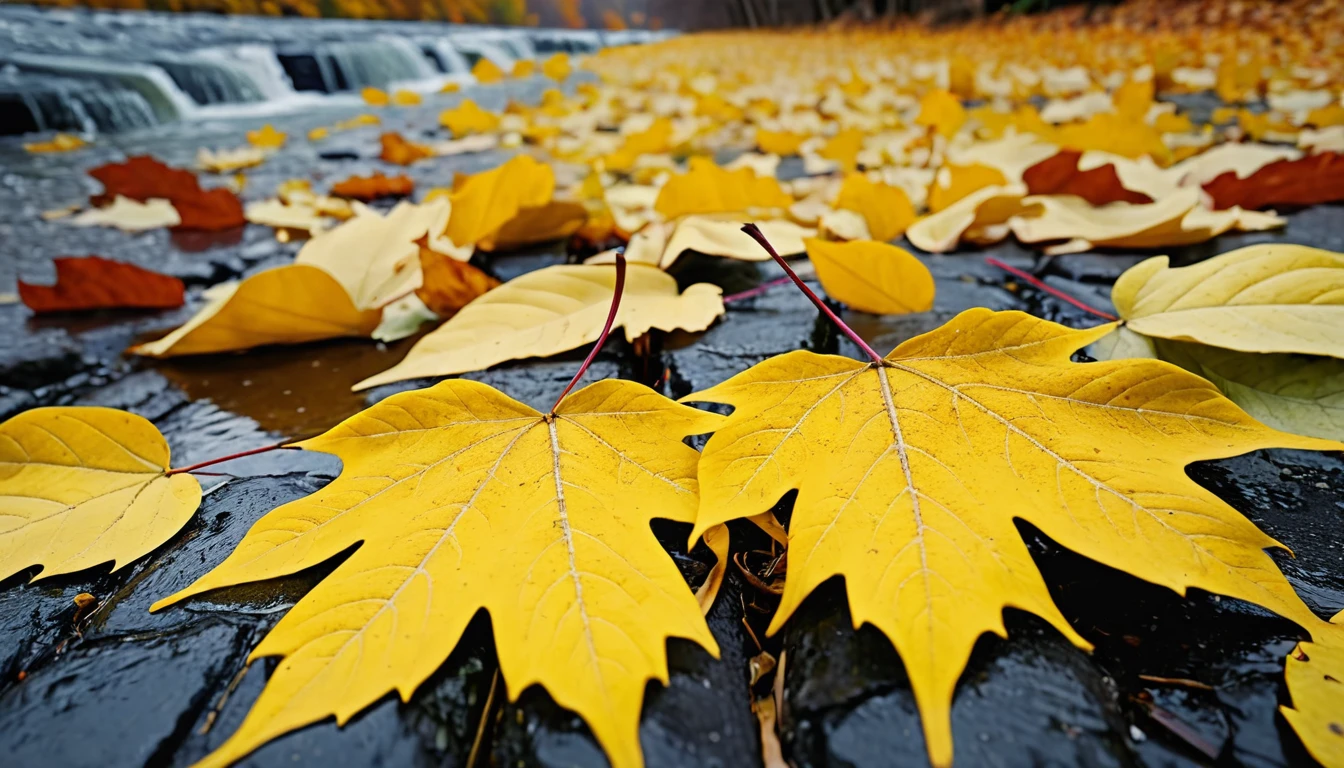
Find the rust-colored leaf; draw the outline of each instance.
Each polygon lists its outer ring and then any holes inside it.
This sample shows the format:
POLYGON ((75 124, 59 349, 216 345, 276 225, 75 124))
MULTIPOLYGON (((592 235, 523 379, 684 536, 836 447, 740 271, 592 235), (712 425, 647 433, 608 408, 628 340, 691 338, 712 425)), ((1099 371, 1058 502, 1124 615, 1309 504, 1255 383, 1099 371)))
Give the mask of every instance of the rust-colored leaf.
POLYGON ((381 135, 380 140, 382 149, 379 157, 384 161, 398 165, 407 166, 419 160, 433 156, 434 152, 429 146, 409 141, 396 132, 389 132, 381 135))
POLYGON ((443 317, 451 316, 474 299, 499 285, 500 281, 468 263, 431 249, 421 242, 419 256, 423 279, 422 285, 414 292, 430 310, 443 317))
POLYGON ((1022 176, 1031 195, 1073 195, 1083 198, 1096 207, 1117 201, 1137 204, 1152 203, 1152 198, 1142 193, 1127 189, 1123 185, 1113 164, 1109 164, 1083 171, 1077 169, 1082 152, 1065 149, 1027 169, 1022 176))
POLYGON ((1325 152, 1293 160, 1281 160, 1264 166, 1246 178, 1238 178, 1235 172, 1225 172, 1204 185, 1204 190, 1212 198, 1214 209, 1224 209, 1238 206, 1248 209, 1258 209, 1277 205, 1304 206, 1331 202, 1344 201, 1344 155, 1336 152, 1325 152))
POLYGON ((378 171, 367 177, 353 176, 332 186, 331 193, 340 197, 365 201, 369 201, 385 197, 407 197, 414 191, 414 181, 409 177, 404 175, 388 177, 378 171))
POLYGON ((189 171, 169 166, 148 155, 132 156, 124 163, 111 163, 91 169, 88 174, 104 185, 105 191, 90 198, 94 204, 102 206, 121 196, 141 202, 154 198, 168 199, 178 211, 182 222, 176 228, 217 231, 240 226, 245 223, 243 206, 237 196, 226 188, 202 189, 195 175, 189 171))
POLYGON ((117 308, 175 308, 184 304, 184 285, 179 279, 130 264, 92 256, 84 257, 59 257, 54 260, 58 282, 50 286, 18 282, 18 293, 23 303, 35 313, 44 313, 117 308))

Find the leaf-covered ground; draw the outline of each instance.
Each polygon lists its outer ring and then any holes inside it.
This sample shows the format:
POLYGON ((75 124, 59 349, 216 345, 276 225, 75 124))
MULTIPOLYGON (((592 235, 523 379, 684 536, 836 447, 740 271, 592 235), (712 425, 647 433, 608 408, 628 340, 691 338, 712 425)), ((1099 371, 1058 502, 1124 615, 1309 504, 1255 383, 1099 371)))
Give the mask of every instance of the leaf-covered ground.
MULTIPOLYGON (((324 565, 263 587, 243 586, 195 601, 184 610, 148 614, 150 603, 187 586, 226 555, 261 514, 322 489, 341 468, 333 457, 284 451, 229 466, 242 479, 200 477, 206 496, 198 516, 162 549, 118 572, 62 576, 29 587, 16 578, 0 584, 0 729, 17 765, 184 765, 201 758, 237 729, 272 670, 265 661, 246 670, 245 659, 268 629, 332 568, 324 565)), ((144 150, 173 165, 192 166, 198 147, 236 145, 242 128, 228 125, 108 142, 63 155, 3 154, 0 217, 8 256, 0 272, 0 293, 11 291, 15 276, 41 281, 55 256, 94 253, 180 276, 190 287, 187 307, 156 314, 104 313, 82 318, 36 319, 15 304, 0 306, 0 347, 0 419, 41 404, 113 405, 147 417, 165 434, 177 466, 317 432, 382 398, 427 382, 411 380, 352 394, 349 387, 402 359, 412 340, 383 345, 341 340, 214 357, 151 361, 121 355, 128 344, 156 338, 204 305, 204 287, 294 258, 300 243, 278 243, 269 227, 253 225, 222 235, 68 227, 38 215, 99 190, 82 172, 144 150)), ((1008 611, 1009 639, 981 638, 959 687, 952 715, 958 765, 1206 764, 1218 759, 1249 765, 1309 765, 1309 759, 1281 717, 1283 662, 1299 635, 1295 627, 1262 611, 1200 593, 1179 597, 1065 551, 1026 525, 1020 529, 1057 605, 1097 651, 1085 655, 1038 619, 1008 611)), ((648 766, 759 766, 762 752, 748 684, 751 656, 785 647, 780 723, 785 756, 797 767, 920 764, 926 759, 918 714, 902 666, 887 640, 871 628, 853 631, 839 585, 825 585, 803 603, 781 637, 767 641, 762 632, 778 600, 761 582, 772 545, 754 526, 734 526, 734 549, 744 553, 708 619, 722 656, 717 661, 689 642, 670 643, 671 685, 649 689, 640 735, 648 766)), ((478 740, 476 764, 548 766, 603 765, 602 753, 582 723, 533 688, 514 706, 492 684, 496 664, 488 623, 479 616, 447 663, 404 706, 386 698, 339 731, 330 721, 280 738, 256 751, 243 765, 466 765, 478 740)), ((1321 616, 1344 604, 1344 467, 1336 455, 1265 451, 1193 467, 1189 474, 1298 555, 1274 555, 1298 593, 1321 616)), ((707 388, 770 356, 798 349, 862 356, 787 285, 752 299, 729 303, 726 316, 702 334, 672 333, 645 350, 615 339, 590 373, 659 385, 672 398, 707 388)), ((1153 251, 1041 256, 1009 241, 966 255, 916 255, 933 273, 937 290, 932 311, 909 315, 843 314, 865 340, 883 352, 973 306, 1021 310, 1078 327, 1095 324, 1089 316, 984 264, 980 256, 995 256, 1106 310, 1111 283, 1153 251)), ((392 129, 410 135, 437 125, 437 106, 381 112, 384 124, 337 132, 320 143, 292 142, 248 172, 248 186, 267 194, 284 180, 408 173, 422 189, 500 164, 502 152, 469 153, 396 168, 377 161, 378 134, 392 129)), ((1344 252, 1344 209, 1335 204, 1288 214, 1287 231, 1227 235, 1196 245, 1164 249, 1176 267, 1255 242, 1289 241, 1344 252)), ((546 409, 571 377, 582 351, 465 374, 546 409)), ((682 287, 707 281, 735 294, 779 277, 776 266, 686 255, 670 270, 682 287)), ((567 260, 561 244, 494 258, 491 270, 502 280, 567 260)), ((691 584, 700 583, 712 559, 703 548, 684 554, 686 526, 655 527, 691 584)), ((472 95, 486 109, 500 110, 508 97, 536 99, 540 85, 509 82, 472 95)), ((276 122, 296 137, 337 118, 315 114, 276 122)), ((823 290, 803 261, 803 275, 815 291, 823 290)))

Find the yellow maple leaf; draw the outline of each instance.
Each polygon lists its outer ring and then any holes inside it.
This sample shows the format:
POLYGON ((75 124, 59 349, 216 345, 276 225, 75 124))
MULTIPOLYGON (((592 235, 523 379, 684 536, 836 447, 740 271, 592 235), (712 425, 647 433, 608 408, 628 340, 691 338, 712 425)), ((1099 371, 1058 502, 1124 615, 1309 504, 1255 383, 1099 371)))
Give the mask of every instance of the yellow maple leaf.
POLYGON ((518 155, 493 170, 471 175, 456 186, 450 197, 452 208, 445 233, 452 242, 460 246, 473 245, 494 234, 524 208, 544 206, 551 201, 555 186, 555 177, 551 167, 525 155, 518 155))
POLYGON ((669 152, 672 148, 673 125, 669 118, 659 116, 646 129, 627 135, 621 147, 603 157, 603 168, 612 171, 630 171, 642 156, 659 154, 669 152))
POLYGON ((1143 122, 1112 113, 1098 113, 1089 117, 1085 122, 1066 125, 1055 130, 1055 141, 1064 148, 1085 151, 1093 150, 1107 152, 1129 158, 1138 158, 1146 155, 1163 165, 1170 159, 1171 153, 1157 129, 1143 122))
POLYGON ((33 581, 113 562, 114 572, 163 544, 193 516, 202 495, 197 480, 186 472, 168 476, 169 446, 154 425, 140 416, 106 407, 43 407, 25 411, 0 424, 0 540, 0 581, 35 565, 43 566, 33 581))
POLYGON ((547 77, 558 82, 562 82, 570 76, 572 72, 572 66, 568 55, 564 53, 555 53, 544 61, 541 67, 543 74, 547 77))
POLYGON ((857 158, 863 147, 865 136, 863 132, 857 129, 846 129, 839 132, 825 143, 817 152, 820 157, 831 160, 837 163, 842 171, 853 171, 857 166, 857 158))
POLYGON ((805 134, 787 131, 774 131, 762 129, 756 129, 756 145, 764 153, 785 156, 798 155, 801 145, 809 138, 805 134))
POLYGON ((501 68, 493 62, 486 58, 480 58, 472 69, 472 74, 480 84, 492 84, 500 82, 505 79, 505 74, 501 68))
POLYGON ((390 102, 390 97, 387 92, 379 88, 371 86, 366 86, 361 91, 361 97, 366 104, 377 107, 386 107, 390 102))
POLYGON ((854 172, 845 177, 835 202, 835 208, 851 210, 861 215, 866 222, 871 238, 878 241, 887 242, 900 236, 917 218, 914 208, 905 192, 899 188, 869 180, 865 174, 854 172))
POLYGON ((805 241, 807 253, 828 296, 857 310, 877 314, 902 314, 927 311, 933 307, 935 285, 931 273, 918 259, 902 249, 884 242, 861 240, 849 242, 832 242, 811 238, 805 241))
POLYGON ((671 219, 690 214, 730 213, 764 209, 783 209, 792 204, 793 198, 785 192, 775 178, 759 176, 749 168, 741 168, 735 171, 725 170, 706 158, 692 157, 686 173, 672 176, 660 190, 654 205, 655 210, 666 218, 671 219))
POLYGON ((949 139, 958 132, 967 119, 966 111, 956 96, 946 90, 936 89, 927 93, 920 102, 920 109, 915 121, 919 125, 931 128, 938 134, 949 139))
MULTIPOLYGON (((1293 702, 1292 706, 1280 706, 1279 710, 1299 736, 1313 757, 1327 768, 1344 765, 1344 643, 1338 635, 1323 642, 1299 644, 1287 659, 1285 673, 1288 690, 1293 702)), ((1344 611, 1332 618, 1333 625, 1344 625, 1344 611)))
POLYGON ((902 657, 918 704, 933 765, 948 766, 953 758, 950 709, 954 687, 978 638, 986 631, 1004 635, 1003 609, 1010 606, 1040 616, 1082 649, 1090 647, 1059 612, 1013 523, 1025 520, 1067 549, 1183 594, 1190 586, 1257 604, 1298 623, 1319 638, 1335 632, 1303 604, 1264 549, 1280 545, 1185 474, 1185 465, 1271 447, 1340 451, 1344 444, 1278 432, 1255 422, 1205 381, 1170 364, 1147 359, 1075 364, 1070 355, 1114 329, 1113 325, 1077 331, 1021 313, 971 309, 933 332, 908 340, 878 364, 800 350, 772 358, 688 400, 728 404, 735 410, 708 441, 700 462, 701 501, 694 536, 714 525, 767 511, 788 491, 798 489, 789 538, 789 566, 782 602, 768 631, 777 632, 811 591, 835 575, 843 576, 854 626, 871 623, 888 636, 902 657))
MULTIPOLYGON (((523 274, 470 303, 448 321, 416 343, 401 363, 354 386, 358 390, 406 379, 453 374, 480 370, 507 360, 547 356, 577 348, 598 338, 612 299, 615 276, 610 266, 559 265, 523 274)), ((624 326, 627 339, 631 341, 652 329, 697 331, 706 328, 724 311, 719 287, 705 283, 694 284, 679 295, 675 279, 652 266, 631 265, 615 325, 624 326)))
POLYGON ((320 126, 310 130, 307 134, 308 141, 319 141, 328 137, 330 133, 330 129, 320 126))
POLYGON ((73 151, 89 144, 78 136, 66 133, 57 133, 51 140, 44 142, 23 143, 24 149, 31 153, 52 153, 73 151))
POLYGON ((261 129, 245 132, 248 143, 255 147, 266 149, 277 149, 283 147, 287 140, 287 134, 276 130, 271 124, 267 123, 261 129))
POLYGON ((376 115, 365 113, 345 120, 339 121, 335 124, 335 128, 339 130, 347 130, 365 126, 378 125, 381 123, 381 118, 376 115))
POLYGON ((395 106, 405 107, 412 106, 416 106, 422 104, 422 97, 417 93, 413 91, 402 89, 394 91, 390 98, 390 103, 395 106))
POLYGON ((1133 121, 1143 121, 1154 102, 1155 88, 1154 81, 1150 80, 1129 80, 1114 91, 1112 99, 1117 113, 1125 119, 1133 121))
POLYGON ((475 102, 469 99, 464 99, 460 104, 452 108, 443 110, 439 116, 439 121, 442 126, 450 130, 455 137, 478 133, 484 133, 496 130, 500 122, 500 116, 480 108, 475 102))
POLYGON ((405 700, 448 656, 476 612, 488 610, 502 674, 512 701, 531 685, 541 684, 556 702, 583 717, 615 768, 643 766, 637 728, 647 681, 667 682, 666 639, 684 637, 718 654, 695 597, 648 526, 655 517, 690 523, 696 511, 696 454, 681 438, 711 429, 720 417, 677 404, 632 381, 603 380, 565 398, 551 414, 543 414, 477 381, 449 380, 430 388, 395 395, 297 447, 337 455, 343 463, 342 475, 319 492, 281 507, 259 520, 229 558, 185 590, 154 605, 155 610, 210 589, 273 578, 321 564, 358 543, 358 549, 297 604, 252 652, 251 658, 285 657, 238 731, 197 766, 226 766, 280 734, 332 716, 341 724, 394 689, 405 700))
POLYGON ((134 346, 128 352, 162 358, 182 355, 241 350, 268 344, 292 344, 323 339, 353 336, 368 336, 379 323, 379 310, 359 310, 339 281, 321 268, 305 264, 292 264, 256 273, 237 283, 218 285, 207 292, 209 303, 183 325, 159 340, 134 346))
POLYGON ((441 94, 450 94, 459 92, 461 89, 461 83, 450 81, 444 83, 438 91, 441 94))
POLYGON ((1112 302, 1130 330, 1146 336, 1197 342, 1245 352, 1270 353, 1292 352, 1344 358, 1344 255, 1310 247, 1288 244, 1261 244, 1238 249, 1187 267, 1169 268, 1168 256, 1151 257, 1123 273, 1112 289, 1112 302))

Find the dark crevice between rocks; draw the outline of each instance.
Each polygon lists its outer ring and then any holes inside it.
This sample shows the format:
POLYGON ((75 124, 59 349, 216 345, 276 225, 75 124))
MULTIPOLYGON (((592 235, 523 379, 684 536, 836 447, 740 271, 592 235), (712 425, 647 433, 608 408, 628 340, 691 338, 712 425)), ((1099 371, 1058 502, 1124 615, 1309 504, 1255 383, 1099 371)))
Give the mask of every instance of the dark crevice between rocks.
POLYGON ((172 732, 162 739, 144 764, 148 768, 170 765, 174 756, 191 735, 196 723, 215 697, 214 692, 227 684, 232 675, 228 671, 239 663, 244 663, 253 645, 253 633, 241 630, 235 636, 232 650, 225 663, 213 670, 205 684, 193 694, 188 705, 177 718, 172 732))

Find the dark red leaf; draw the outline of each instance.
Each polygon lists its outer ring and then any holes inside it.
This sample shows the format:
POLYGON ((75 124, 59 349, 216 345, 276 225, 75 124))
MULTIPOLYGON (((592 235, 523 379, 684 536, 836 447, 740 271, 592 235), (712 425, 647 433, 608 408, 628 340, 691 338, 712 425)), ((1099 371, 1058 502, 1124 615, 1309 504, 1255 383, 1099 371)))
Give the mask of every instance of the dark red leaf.
POLYGON ((1272 206, 1307 206, 1344 200, 1344 155, 1336 152, 1326 152, 1293 160, 1281 160, 1266 165, 1244 179, 1238 179, 1232 171, 1220 175, 1204 185, 1204 190, 1212 197, 1214 209, 1224 209, 1236 206, 1248 209, 1259 209, 1272 206))
POLYGON ((179 279, 130 264, 106 259, 96 256, 82 257, 59 257, 54 260, 57 276, 56 285, 47 286, 18 282, 18 292, 23 303, 36 313, 43 313, 118 308, 176 308, 184 304, 184 285, 179 279))
POLYGON ((1082 153, 1074 150, 1062 150, 1055 155, 1032 166, 1025 171, 1023 177, 1031 195, 1074 195, 1083 198, 1093 205, 1098 206, 1118 201, 1132 203, 1149 203, 1153 200, 1145 194, 1127 189, 1123 186, 1113 164, 1108 164, 1085 171, 1078 171, 1078 163, 1082 153))
POLYGON ((171 167, 149 156, 133 156, 124 163, 107 164, 93 169, 88 173, 104 185, 104 193, 92 197, 91 201, 96 205, 106 205, 119 195, 142 202, 152 198, 168 199, 178 211, 181 219, 178 229, 219 231, 241 226, 245 223, 242 203, 233 192, 224 188, 203 190, 193 172, 171 167))

